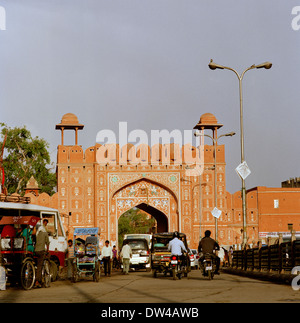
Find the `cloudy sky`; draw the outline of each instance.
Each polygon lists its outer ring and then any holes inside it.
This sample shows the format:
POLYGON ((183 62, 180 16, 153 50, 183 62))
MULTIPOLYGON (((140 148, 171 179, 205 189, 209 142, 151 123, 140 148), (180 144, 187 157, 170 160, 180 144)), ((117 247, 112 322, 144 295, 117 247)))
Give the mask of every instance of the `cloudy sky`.
MULTIPOLYGON (((139 0, 0 0, 0 5, 6 12, 6 30, 0 30, 0 120, 12 127, 26 125, 33 135, 45 138, 49 142, 52 159, 56 160, 56 149, 60 141, 60 132, 55 130, 55 126, 64 114, 70 112, 76 114, 85 127, 79 134, 79 142, 85 149, 95 144, 98 131, 109 128, 118 134, 119 122, 127 122, 128 130, 142 129, 150 135, 151 130, 188 130, 193 128, 202 114, 209 112, 214 114, 223 125, 218 134, 235 131, 236 137, 219 139, 226 145, 227 181, 227 190, 232 193, 240 189, 241 182, 235 170, 240 161, 239 103, 238 80, 232 71, 224 70, 210 70, 207 65, 212 57, 217 63, 234 68, 240 73, 249 66, 267 61, 274 63, 270 70, 257 69, 246 72, 243 83, 244 103, 245 158, 252 172, 246 181, 246 188, 258 186, 280 187, 282 181, 300 175, 299 123, 300 111, 299 101, 300 83, 300 31, 292 29, 292 19, 297 28, 297 15, 292 14, 293 7, 300 5, 296 0, 139 0)), ((74 143, 74 135, 72 131, 66 137, 66 144, 74 143)))

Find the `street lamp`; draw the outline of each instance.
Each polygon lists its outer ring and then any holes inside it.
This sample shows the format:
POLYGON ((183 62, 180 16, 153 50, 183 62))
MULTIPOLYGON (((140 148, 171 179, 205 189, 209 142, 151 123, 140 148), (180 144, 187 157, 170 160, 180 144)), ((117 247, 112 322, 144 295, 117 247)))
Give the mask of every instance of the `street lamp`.
MULTIPOLYGON (((235 132, 231 132, 229 133, 223 134, 216 138, 214 138, 211 136, 210 135, 201 133, 199 130, 196 130, 194 134, 196 137, 201 136, 205 136, 210 138, 211 139, 212 139, 214 147, 214 204, 217 209, 217 184, 216 157, 216 151, 217 151, 216 147, 218 139, 222 137, 226 136, 226 137, 235 135, 235 132)), ((216 216, 215 219, 215 240, 218 241, 218 220, 216 216)))
MULTIPOLYGON (((240 75, 235 69, 217 64, 211 59, 210 63, 208 64, 209 68, 213 70, 218 69, 227 69, 232 71, 235 73, 239 80, 239 85, 240 107, 240 130, 241 152, 241 162, 242 164, 245 160, 244 155, 244 142, 243 119, 243 111, 242 90, 242 82, 244 75, 247 71, 255 68, 259 69, 262 68, 269 69, 272 67, 272 63, 268 62, 263 63, 258 65, 253 65, 243 71, 240 75)), ((245 181, 242 177, 242 200, 243 222, 243 246, 245 246, 247 241, 246 222, 246 196, 245 181)))

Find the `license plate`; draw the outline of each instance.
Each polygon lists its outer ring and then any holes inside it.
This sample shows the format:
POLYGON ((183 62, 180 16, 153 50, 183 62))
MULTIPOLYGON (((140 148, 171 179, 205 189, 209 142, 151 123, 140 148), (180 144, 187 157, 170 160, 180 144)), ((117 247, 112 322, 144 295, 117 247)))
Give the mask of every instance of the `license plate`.
POLYGON ((212 266, 208 266, 207 265, 206 270, 212 270, 212 266))
POLYGON ((176 260, 171 260, 171 264, 177 264, 179 262, 176 260))

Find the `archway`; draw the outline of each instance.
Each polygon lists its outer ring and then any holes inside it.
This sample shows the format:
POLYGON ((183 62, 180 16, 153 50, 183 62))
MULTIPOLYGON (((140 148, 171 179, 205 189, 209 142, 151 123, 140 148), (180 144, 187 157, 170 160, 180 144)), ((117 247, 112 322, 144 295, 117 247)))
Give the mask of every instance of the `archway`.
POLYGON ((143 178, 133 182, 128 183, 116 191, 113 195, 110 201, 110 221, 109 225, 110 239, 113 241, 117 241, 119 218, 127 211, 135 207, 151 215, 156 220, 157 224, 156 232, 163 232, 178 230, 179 219, 178 214, 178 203, 175 194, 167 188, 159 183, 143 178))
POLYGON ((155 208, 150 205, 144 204, 146 203, 142 203, 136 206, 136 207, 146 212, 151 215, 155 218, 157 224, 156 229, 157 232, 167 232, 168 230, 168 219, 166 215, 162 212, 159 210, 155 208))
POLYGON ((168 231, 168 218, 164 213, 157 209, 151 206, 144 203, 142 203, 126 211, 120 216, 118 220, 118 244, 121 245, 125 234, 150 234, 158 232, 164 232, 168 231))

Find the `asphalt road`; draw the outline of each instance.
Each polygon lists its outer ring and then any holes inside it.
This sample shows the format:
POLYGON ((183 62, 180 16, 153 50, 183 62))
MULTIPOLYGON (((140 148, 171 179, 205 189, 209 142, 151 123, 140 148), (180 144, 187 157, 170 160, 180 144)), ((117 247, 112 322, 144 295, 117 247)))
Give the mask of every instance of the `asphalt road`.
POLYGON ((6 291, 0 291, 0 303, 112 303, 182 303, 186 304, 199 303, 300 303, 300 291, 294 291, 291 286, 272 283, 255 279, 222 273, 211 281, 203 277, 199 270, 192 270, 188 278, 183 278, 174 282, 171 277, 158 276, 157 278, 153 278, 151 273, 143 271, 135 272, 130 272, 127 276, 122 275, 120 271, 113 272, 111 277, 101 276, 100 283, 93 282, 91 278, 82 279, 76 283, 71 283, 65 280, 59 280, 51 284, 50 288, 35 289, 27 291, 14 287, 8 287, 6 291))

